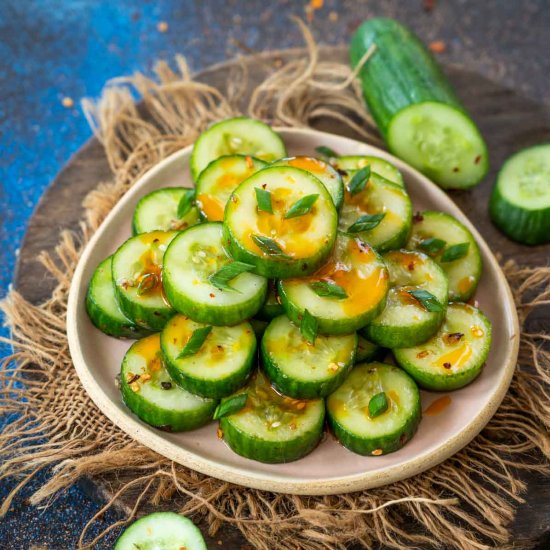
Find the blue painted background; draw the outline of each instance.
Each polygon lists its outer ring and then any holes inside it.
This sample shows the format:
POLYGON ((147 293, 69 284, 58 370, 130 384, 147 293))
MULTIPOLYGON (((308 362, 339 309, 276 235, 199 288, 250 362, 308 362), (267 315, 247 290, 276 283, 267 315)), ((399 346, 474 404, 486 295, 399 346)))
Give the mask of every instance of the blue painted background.
MULTIPOLYGON (((16 255, 27 221, 45 188, 66 161, 91 134, 79 107, 79 100, 86 96, 97 97, 105 81, 113 77, 139 70, 149 72, 155 60, 183 53, 196 70, 242 52, 235 39, 255 50, 302 45, 300 34, 288 18, 291 13, 303 16, 306 1, 202 1, 174 0, 153 1, 108 0, 0 0, 0 297, 5 294, 11 281, 16 255), (67 96, 75 102, 69 109, 61 102, 67 96), (167 32, 160 32, 157 27, 160 22, 167 22, 167 32)), ((344 43, 361 20, 372 15, 392 15, 413 27, 425 41, 443 39, 448 47, 440 59, 465 65, 519 88, 539 100, 547 97, 547 76, 550 72, 549 57, 541 52, 550 23, 550 11, 546 0, 517 2, 475 1, 436 2, 436 8, 428 14, 422 7, 422 0, 361 2, 326 0, 323 9, 315 12, 312 26, 319 39, 329 44, 344 43)), ((79 531, 85 522, 99 508, 77 488, 65 492, 48 510, 30 508, 22 498, 15 501, 13 509, 0 524, 0 548, 25 549, 34 544, 56 549, 73 548, 79 531)), ((14 483, 0 482, 0 499, 14 483)), ((29 489, 37 488, 40 478, 29 489)))

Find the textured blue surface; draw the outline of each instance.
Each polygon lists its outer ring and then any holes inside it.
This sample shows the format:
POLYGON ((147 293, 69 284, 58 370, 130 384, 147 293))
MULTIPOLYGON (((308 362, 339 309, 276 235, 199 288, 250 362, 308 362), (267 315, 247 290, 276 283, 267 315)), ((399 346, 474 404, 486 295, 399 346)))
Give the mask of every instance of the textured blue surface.
MULTIPOLYGON (((0 0, 0 297, 5 294, 12 277, 16 254, 28 220, 44 189, 71 155, 91 134, 77 105, 83 96, 97 97, 106 79, 138 70, 149 72, 155 60, 183 52, 196 70, 241 52, 232 41, 233 37, 255 50, 301 46, 300 34, 287 18, 291 12, 303 16, 305 2, 252 0, 247 2, 166 0, 156 2, 121 0, 0 0), (63 97, 73 98, 74 108, 63 107, 63 97), (167 22, 167 32, 160 32, 156 26, 162 21, 167 22)), ((384 0, 364 2, 326 0, 324 8, 316 13, 312 28, 324 43, 342 43, 363 18, 373 15, 393 15, 412 26, 425 40, 445 39, 449 48, 441 59, 461 63, 521 88, 535 97, 545 98, 549 61, 548 56, 540 55, 550 13, 544 0, 523 2, 473 1, 442 2, 433 13, 424 13, 420 0, 401 2, 384 0)), ((74 488, 60 496, 53 506, 44 510, 29 507, 23 499, 16 500, 13 509, 0 524, 0 548, 25 549, 34 544, 56 549, 75 548, 77 535, 84 524, 99 508, 78 489, 74 488)), ((0 482, 0 499, 14 483, 0 482)), ((39 476, 29 489, 38 487, 43 476, 39 476)), ((106 541, 101 548, 111 547, 106 541)))

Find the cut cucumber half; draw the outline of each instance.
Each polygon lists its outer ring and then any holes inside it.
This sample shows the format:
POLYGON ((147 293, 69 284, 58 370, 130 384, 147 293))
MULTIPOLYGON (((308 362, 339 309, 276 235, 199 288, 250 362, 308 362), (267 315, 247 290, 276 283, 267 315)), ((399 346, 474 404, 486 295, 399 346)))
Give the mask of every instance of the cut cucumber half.
POLYGON ((439 264, 448 277, 449 289, 449 300, 466 301, 474 294, 480 279, 482 270, 482 264, 479 248, 473 236, 465 226, 449 214, 433 211, 425 211, 414 215, 412 231, 406 248, 419 250, 426 253, 439 264), (453 261, 449 255, 458 245, 462 245, 468 243, 453 261))
POLYGON ((239 155, 227 155, 214 160, 201 172, 196 185, 197 204, 203 216, 209 221, 223 221, 225 205, 234 189, 243 181, 259 170, 268 165, 264 162, 251 156, 239 155))
POLYGON ((192 190, 181 187, 175 187, 171 188, 162 188, 147 194, 140 199, 136 206, 132 221, 132 229, 134 235, 158 230, 163 231, 178 230, 182 230, 201 222, 198 208, 194 204, 194 200, 190 204, 189 209, 180 215, 178 215, 181 199, 192 190))
POLYGON ((518 152, 506 161, 499 172, 492 194, 490 202, 490 214, 493 221, 508 237, 521 243, 532 245, 550 243, 550 142, 528 148, 518 152))
POLYGON ((261 353, 264 369, 275 388, 285 395, 300 399, 309 399, 327 396, 339 386, 346 377, 354 362, 357 340, 356 334, 333 336, 317 335, 314 345, 309 344, 303 337, 298 326, 292 323, 286 316, 282 315, 271 321, 263 336, 261 343, 261 353))
POLYGON ((267 281, 264 277, 248 272, 240 273, 229 282, 230 289, 221 289, 213 284, 209 278, 232 261, 222 246, 222 223, 212 222, 195 226, 179 234, 174 240, 166 252, 163 273, 165 291, 169 301, 178 312, 188 316, 194 321, 219 326, 237 324, 255 315, 265 301, 267 290, 267 281))
POLYGON ((94 273, 91 279, 86 298, 86 306, 87 312, 93 324, 105 334, 119 338, 138 338, 147 334, 146 330, 130 321, 122 312, 117 301, 112 275, 112 255, 99 264, 94 273))
POLYGON ((368 340, 362 336, 358 334, 358 340, 355 359, 355 363, 366 363, 376 361, 382 361, 387 353, 388 350, 368 340))
POLYGON ((491 343, 491 323, 479 309, 463 303, 449 303, 445 321, 436 334, 425 343, 411 348, 395 349, 394 356, 399 365, 413 377, 420 387, 435 391, 447 391, 461 388, 473 381, 480 373, 488 355, 491 343))
POLYGON ((488 169, 488 151, 479 131, 468 115, 456 107, 435 102, 425 102, 408 107, 395 116, 388 131, 388 146, 393 153, 407 162, 435 181, 444 189, 467 188, 474 186, 484 177, 488 169))
POLYGON ((410 347, 426 341, 436 332, 443 321, 448 300, 448 286, 447 277, 437 263, 421 252, 415 251, 400 250, 388 252, 382 256, 389 271, 390 287, 385 308, 361 333, 366 338, 384 347, 392 349, 398 347, 410 347), (437 305, 427 306, 409 293, 428 292, 437 300, 437 305), (437 309, 440 311, 429 311, 429 309, 437 309))
POLYGON ((335 168, 342 171, 352 170, 353 171, 369 166, 373 172, 381 176, 387 180, 402 187, 405 186, 402 174, 393 164, 379 157, 367 155, 355 155, 351 156, 341 156, 336 158, 334 162, 335 168))
POLYGON ((433 179, 443 188, 467 188, 479 183, 488 170, 488 154, 486 145, 476 125, 464 110, 451 85, 435 59, 418 38, 407 28, 395 20, 387 18, 370 18, 359 27, 352 38, 350 48, 351 64, 355 67, 370 48, 375 47, 375 51, 359 72, 365 98, 371 113, 392 152, 433 179))
POLYGON ((154 231, 135 236, 127 240, 115 253, 112 260, 112 276, 115 283, 116 294, 121 310, 127 317, 140 326, 154 331, 161 330, 166 322, 175 312, 165 298, 162 271, 165 251, 177 232, 154 231))
POLYGON ((317 319, 319 333, 324 334, 349 334, 364 326, 374 318, 383 310, 389 286, 389 277, 384 263, 374 249, 359 239, 339 234, 331 259, 315 274, 306 278, 287 279, 279 281, 279 293, 283 307, 289 318, 299 325, 306 309, 317 319), (339 287, 341 296, 333 294, 339 287))
POLYGON ((369 180, 363 190, 353 194, 349 192, 349 185, 356 172, 349 170, 344 178, 346 188, 343 206, 340 213, 339 226, 340 231, 349 232, 353 225, 363 217, 376 215, 383 216, 377 225, 371 229, 354 233, 380 251, 384 251, 405 246, 410 230, 412 221, 412 205, 409 197, 404 188, 392 183, 375 173, 371 173, 369 180))
POLYGON ((266 124, 258 120, 245 117, 237 117, 224 120, 211 126, 201 134, 195 143, 190 160, 190 167, 193 180, 197 181, 200 174, 212 161, 222 156, 239 154, 244 155, 249 155, 266 162, 271 162, 277 159, 287 156, 286 148, 280 136, 266 124))
POLYGON ((247 458, 266 463, 286 463, 303 457, 314 449, 322 436, 324 423, 325 408, 323 399, 307 400, 298 400, 281 395, 274 390, 263 373, 259 370, 246 387, 236 394, 247 393, 247 400, 245 406, 237 412, 220 418, 220 427, 223 439, 234 452, 247 458))
POLYGON ((196 330, 208 326, 193 321, 182 315, 176 315, 166 325, 161 334, 161 347, 167 370, 174 381, 181 387, 194 394, 217 399, 228 395, 240 388, 247 380, 253 364, 256 360, 256 339, 252 326, 247 322, 229 327, 213 327, 200 347, 194 354, 179 357, 196 330))
POLYGON ((113 550, 207 550, 207 546, 199 529, 188 518, 172 512, 155 512, 139 519, 129 526, 118 539, 113 550))
POLYGON ((277 281, 273 280, 269 280, 268 291, 266 300, 262 307, 256 315, 257 320, 270 321, 276 317, 284 313, 284 309, 281 303, 277 288, 277 281))
POLYGON ((265 168, 250 177, 234 191, 226 207, 224 225, 224 244, 235 259, 255 266, 255 272, 269 278, 286 278, 311 274, 319 268, 329 255, 336 237, 337 213, 329 193, 318 179, 304 170, 285 166, 265 168), (317 196, 309 211, 290 218, 291 210, 301 199, 317 196), (257 193, 268 193, 272 212, 259 209, 257 193))
POLYGON ((172 432, 193 430, 209 422, 212 418, 217 402, 213 400, 195 395, 177 386, 171 378, 162 359, 160 344, 160 334, 157 333, 137 341, 129 349, 123 359, 120 378, 120 387, 123 399, 130 410, 146 423, 163 430, 172 432))
POLYGON ((348 449, 362 455, 378 456, 396 451, 401 448, 412 438, 421 420, 421 405, 420 394, 414 380, 402 370, 394 366, 381 363, 365 363, 356 365, 342 385, 327 398, 327 412, 329 425, 340 442, 348 449), (372 398, 383 393, 387 407, 383 412, 373 410, 371 403, 372 398))
POLYGON ((331 196, 336 209, 340 208, 343 202, 344 196, 344 189, 341 175, 331 165, 324 161, 316 158, 304 156, 298 156, 281 159, 273 163, 272 166, 289 166, 301 169, 306 171, 318 178, 325 187, 331 196))

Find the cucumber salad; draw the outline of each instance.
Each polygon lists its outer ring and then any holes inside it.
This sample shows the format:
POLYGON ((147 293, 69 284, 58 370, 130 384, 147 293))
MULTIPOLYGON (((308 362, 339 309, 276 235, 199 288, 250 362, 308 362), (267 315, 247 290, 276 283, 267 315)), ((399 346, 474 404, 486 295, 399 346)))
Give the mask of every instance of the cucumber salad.
POLYGON ((290 157, 280 136, 265 123, 242 116, 218 122, 205 131, 195 143, 190 162, 194 190, 181 187, 159 188, 139 199, 131 223, 133 236, 99 264, 89 283, 86 305, 92 324, 111 337, 136 339, 123 358, 118 382, 124 404, 145 423, 168 432, 193 430, 214 421, 218 423, 217 435, 238 455, 266 463, 283 463, 299 459, 314 450, 328 429, 351 452, 375 457, 399 450, 414 436, 422 417, 420 389, 448 392, 464 387, 479 375, 490 351, 491 323, 472 301, 483 269, 478 245, 468 228, 446 212, 414 212, 401 172, 387 160, 375 156, 341 155, 321 145, 308 156, 290 157))

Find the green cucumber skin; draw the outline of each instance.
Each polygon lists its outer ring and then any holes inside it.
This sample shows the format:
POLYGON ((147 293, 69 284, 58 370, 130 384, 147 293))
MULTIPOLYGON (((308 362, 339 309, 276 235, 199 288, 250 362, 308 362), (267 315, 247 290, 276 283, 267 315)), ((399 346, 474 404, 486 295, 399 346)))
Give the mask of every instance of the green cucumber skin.
POLYGON ((381 347, 376 344, 369 342, 368 343, 372 345, 372 349, 362 349, 361 340, 367 340, 360 334, 358 334, 358 342, 355 359, 355 363, 366 363, 379 361, 383 361, 387 354, 389 350, 385 348, 381 347))
POLYGON ((298 277, 312 274, 322 266, 330 253, 332 246, 324 248, 317 254, 309 258, 289 261, 260 257, 250 252, 244 247, 234 238, 228 225, 224 221, 223 230, 223 241, 229 253, 235 260, 250 264, 255 266, 254 273, 261 275, 267 278, 277 279, 298 277))
POLYGON ((503 233, 513 240, 519 243, 529 245, 538 245, 545 244, 550 242, 550 208, 533 211, 522 208, 515 205, 505 198, 499 189, 498 178, 497 183, 494 187, 490 198, 489 207, 489 213, 492 221, 503 233))
POLYGON ((354 68, 371 46, 376 44, 376 50, 359 73, 366 102, 373 117, 391 151, 395 152, 390 135, 391 124, 398 113, 413 106, 425 103, 437 103, 446 105, 462 115, 471 125, 481 144, 482 168, 475 179, 453 184, 438 180, 435 174, 426 173, 443 188, 465 188, 475 186, 485 177, 489 168, 487 147, 475 124, 465 110, 444 73, 431 54, 424 45, 412 32, 395 20, 384 18, 374 18, 366 21, 360 26, 352 38, 350 48, 351 63, 354 68))
POLYGON ((273 359, 266 345, 265 340, 263 338, 260 346, 262 362, 265 371, 273 385, 280 393, 298 399, 313 399, 327 396, 339 387, 346 378, 348 374, 355 362, 355 357, 337 373, 335 377, 318 382, 298 380, 290 377, 281 370, 273 359))
POLYGON ((220 380, 205 380, 198 378, 189 376, 180 370, 176 362, 172 361, 166 352, 163 343, 163 336, 161 332, 161 348, 166 368, 170 376, 176 384, 191 393, 204 397, 215 399, 220 399, 231 394, 243 386, 247 381, 257 357, 257 344, 254 338, 254 344, 242 368, 235 372, 231 375, 220 380))
MULTIPOLYGON (((217 326, 229 326, 234 325, 251 318, 257 313, 265 302, 267 296, 268 286, 266 281, 264 291, 242 303, 224 306, 215 306, 207 307, 203 304, 199 304, 178 291, 177 285, 177 281, 173 281, 169 271, 169 266, 170 262, 168 260, 168 266, 163 265, 163 284, 166 297, 176 312, 186 315, 196 322, 217 326)), ((177 238, 172 240, 165 253, 165 258, 174 242, 177 247, 177 238)), ((208 222, 208 224, 216 224, 221 225, 221 222, 208 222)), ((199 227, 203 227, 207 224, 205 224, 199 227)))
MULTIPOLYGON (((461 301, 466 302, 474 295, 480 280, 482 273, 482 262, 479 247, 475 239, 467 227, 454 217, 446 213, 438 211, 424 211, 419 213, 421 218, 419 222, 413 222, 413 228, 410 236, 410 240, 407 244, 406 248, 411 250, 415 249, 413 239, 415 232, 415 227, 421 226, 424 221, 428 222, 435 219, 446 220, 464 230, 470 236, 467 240, 470 244, 470 248, 467 254, 475 256, 475 269, 470 275, 474 278, 474 282, 466 292, 462 292, 457 288, 451 288, 451 284, 449 284, 449 301, 461 301)), ((436 261, 443 271, 447 273, 447 269, 450 269, 454 262, 445 263, 440 261, 438 256, 435 257, 429 256, 436 261)), ((428 232, 429 236, 446 240, 445 235, 428 232)), ((416 249, 422 251, 418 246, 416 249)))
POLYGON ((207 424, 212 420, 214 411, 217 405, 215 401, 203 410, 188 414, 184 416, 175 414, 171 411, 152 406, 143 400, 136 400, 136 394, 129 387, 125 381, 121 380, 121 391, 124 402, 129 409, 144 422, 152 426, 173 432, 188 431, 194 430, 207 424))
MULTIPOLYGON (((329 335, 341 335, 350 334, 365 327, 370 321, 378 316, 383 310, 386 304, 386 297, 384 297, 376 307, 362 315, 351 318, 337 320, 333 320, 326 318, 317 317, 319 333, 329 335)), ((278 290, 282 305, 286 314, 295 324, 300 325, 304 311, 289 299, 285 291, 283 282, 279 281, 278 286, 278 290)))
POLYGON ((135 550, 139 548, 152 548, 152 544, 156 547, 157 540, 161 544, 168 538, 171 543, 177 544, 182 548, 189 550, 207 550, 202 534, 198 528, 192 521, 185 517, 173 512, 155 512, 142 517, 132 523, 128 528, 124 530, 115 543, 114 550, 135 550), (174 534, 172 531, 174 522, 179 523, 180 530, 178 534, 182 536, 173 541, 174 534), (163 534, 159 536, 153 533, 155 527, 163 534), (181 531, 186 531, 185 535, 181 531))
POLYGON ((233 451, 241 456, 257 461, 270 464, 286 463, 297 460, 307 455, 318 445, 323 433, 325 412, 323 412, 315 426, 300 437, 288 442, 267 441, 250 435, 234 426, 230 420, 231 416, 221 417, 220 422, 220 428, 223 434, 223 439, 233 451))
POLYGON ((423 343, 432 337, 444 320, 445 315, 445 311, 435 314, 433 318, 416 327, 399 327, 379 325, 369 325, 359 331, 361 335, 383 347, 391 349, 407 346, 410 347, 423 343))
POLYGON ((279 300, 277 289, 277 281, 271 280, 268 285, 268 291, 266 300, 261 308, 255 316, 256 319, 268 322, 284 313, 284 309, 279 300))
MULTIPOLYGON (((428 373, 424 370, 420 369, 401 352, 400 349, 394 349, 393 354, 398 365, 413 378, 420 387, 429 391, 453 391, 464 387, 472 382, 478 377, 482 370, 486 360, 489 354, 492 341, 492 327, 490 321, 481 311, 476 308, 476 312, 484 322, 484 328, 488 337, 488 342, 484 349, 478 365, 465 371, 456 373, 439 376, 428 373)), ((451 301, 450 305, 454 304, 451 301)))
POLYGON ((376 43, 377 49, 360 72, 365 97, 371 113, 383 135, 387 137, 388 128, 395 114, 410 105, 430 101, 436 101, 455 107, 459 110, 463 109, 448 80, 427 49, 415 35, 395 20, 383 18, 374 18, 366 21, 358 28, 351 40, 350 55, 352 66, 356 66, 361 58, 372 45, 376 43))
MULTIPOLYGON (((92 277, 86 296, 86 308, 88 315, 94 326, 107 335, 119 338, 137 339, 150 334, 148 330, 137 325, 125 317, 119 307, 120 316, 116 317, 112 315, 101 306, 95 295, 96 285, 100 285, 102 275, 107 276, 112 283, 111 267, 112 255, 98 265, 92 277)), ((116 292, 114 284, 112 284, 112 299, 116 302, 116 292)))
POLYGON ((129 319, 126 324, 121 324, 118 320, 114 319, 103 311, 100 306, 96 303, 89 291, 86 298, 86 310, 94 326, 107 335, 123 339, 137 339, 152 334, 149 330, 134 324, 129 319))
POLYGON ((265 298, 265 293, 252 298, 246 302, 229 306, 223 306, 208 308, 196 303, 177 291, 177 288, 173 287, 170 278, 164 278, 164 285, 165 293, 169 301, 177 312, 187 316, 197 322, 217 326, 232 326, 252 317, 258 312, 262 305, 265 298))
MULTIPOLYGON (((262 122, 245 116, 241 116, 222 120, 216 123, 211 126, 201 134, 195 143, 190 161, 190 168, 192 179, 196 183, 202 170, 198 167, 195 153, 199 143, 209 131, 215 128, 221 128, 225 124, 237 120, 249 121, 264 125, 266 125, 262 122)), ((272 131, 273 135, 271 136, 273 139, 278 141, 278 145, 280 148, 281 157, 287 156, 286 147, 281 137, 276 132, 272 131)))
POLYGON ((373 451, 378 450, 382 450, 382 455, 397 451, 410 441, 416 432, 421 420, 422 414, 419 396, 418 404, 413 416, 410 417, 404 427, 399 433, 377 438, 373 438, 366 440, 357 436, 345 428, 334 419, 332 415, 327 415, 328 424, 334 434, 344 447, 357 454, 367 456, 372 455, 373 451))
POLYGON ((138 325, 151 332, 160 331, 176 312, 172 307, 159 308, 154 310, 150 310, 141 306, 128 298, 125 294, 116 287, 118 303, 121 309, 124 314, 138 325))

